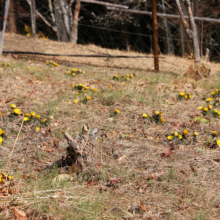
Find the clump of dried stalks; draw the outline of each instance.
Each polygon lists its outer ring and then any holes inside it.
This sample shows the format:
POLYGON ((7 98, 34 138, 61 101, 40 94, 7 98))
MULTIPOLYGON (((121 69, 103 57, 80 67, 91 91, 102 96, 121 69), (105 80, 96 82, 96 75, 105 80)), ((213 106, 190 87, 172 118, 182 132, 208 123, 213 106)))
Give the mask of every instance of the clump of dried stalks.
POLYGON ((211 65, 209 61, 209 51, 207 48, 206 55, 201 61, 195 60, 195 62, 189 66, 184 75, 185 76, 195 79, 196 81, 201 79, 204 78, 208 78, 210 75, 211 69, 211 65))

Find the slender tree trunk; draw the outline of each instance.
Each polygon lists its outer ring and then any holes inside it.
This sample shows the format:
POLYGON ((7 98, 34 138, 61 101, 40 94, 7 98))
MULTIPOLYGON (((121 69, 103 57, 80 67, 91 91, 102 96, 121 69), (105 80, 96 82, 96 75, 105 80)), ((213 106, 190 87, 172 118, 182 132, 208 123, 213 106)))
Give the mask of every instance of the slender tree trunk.
POLYGON ((194 55, 199 62, 200 58, 200 52, 199 47, 198 36, 196 27, 192 12, 191 8, 191 4, 190 0, 186 0, 186 3, 188 8, 188 12, 190 23, 190 25, 186 22, 179 0, 176 0, 176 1, 181 18, 183 24, 187 34, 188 34, 189 38, 193 40, 193 49, 194 55))
MULTIPOLYGON (((62 12, 60 7, 60 3, 59 0, 54 0, 54 6, 55 16, 57 31, 58 40, 61 41, 65 42, 69 42, 69 37, 67 32, 65 26, 63 19, 62 12)), ((66 7, 67 4, 67 1, 65 0, 63 0, 66 7)))
POLYGON ((2 55, 4 40, 4 38, 6 26, 8 15, 9 8, 10 2, 10 0, 4 0, 2 11, 2 15, 0 19, 0 56, 2 55))
POLYGON ((32 37, 35 38, 36 38, 36 7, 35 0, 31 0, 31 25, 32 29, 31 27, 32 33, 32 37))
POLYGON ((14 0, 11 0, 10 3, 9 10, 9 14, 7 23, 7 27, 6 28, 7 32, 13 33, 17 33, 16 20, 15 13, 14 0))
MULTIPOLYGON (((165 53, 168 54, 173 54, 174 52, 174 47, 173 42, 170 35, 171 35, 170 31, 170 27, 168 22, 167 19, 168 18, 161 18, 162 22, 161 22, 163 25, 163 33, 164 33, 163 35, 167 37, 165 39, 164 37, 165 53)), ((161 4, 162 9, 162 13, 166 13, 165 7, 164 0, 162 0, 162 6, 161 4)))
POLYGON ((159 59, 158 42, 158 30, 157 13, 157 9, 156 0, 152 0, 152 10, 153 26, 153 35, 154 41, 153 39, 154 45, 154 61, 155 71, 159 71, 159 59))
POLYGON ((78 21, 80 10, 81 4, 80 0, 75 0, 75 8, 73 18, 72 28, 70 40, 73 44, 77 44, 78 34, 78 21))

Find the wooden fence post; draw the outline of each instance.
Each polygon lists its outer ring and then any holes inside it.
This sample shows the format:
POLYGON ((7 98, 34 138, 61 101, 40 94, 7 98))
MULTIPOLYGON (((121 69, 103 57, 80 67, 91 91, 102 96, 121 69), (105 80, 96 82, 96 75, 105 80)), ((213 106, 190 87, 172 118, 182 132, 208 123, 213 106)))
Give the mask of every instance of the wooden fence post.
POLYGON ((2 55, 4 40, 4 38, 6 26, 8 14, 10 2, 10 0, 4 0, 2 11, 2 16, 0 20, 0 56, 2 55))
POLYGON ((156 0, 152 0, 152 10, 153 26, 153 35, 154 51, 154 61, 155 71, 159 71, 159 59, 158 42, 158 30, 157 13, 157 9, 156 0))

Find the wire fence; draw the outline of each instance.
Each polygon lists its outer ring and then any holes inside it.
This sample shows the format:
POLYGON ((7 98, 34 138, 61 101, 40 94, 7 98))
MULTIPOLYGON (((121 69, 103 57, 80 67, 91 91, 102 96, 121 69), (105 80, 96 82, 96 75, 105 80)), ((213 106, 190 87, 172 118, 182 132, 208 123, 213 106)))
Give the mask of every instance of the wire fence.
MULTIPOLYGON (((13 7, 9 12, 9 23, 6 34, 4 46, 4 51, 12 51, 35 52, 42 53, 38 55, 54 54, 53 58, 57 59, 58 54, 69 55, 69 57, 61 57, 58 59, 72 63, 76 62, 78 63, 91 64, 105 66, 113 66, 125 68, 127 67, 136 68, 140 67, 153 69, 153 61, 152 57, 153 39, 152 21, 151 16, 145 15, 132 14, 108 10, 103 6, 91 6, 90 4, 82 3, 79 17, 78 32, 78 45, 71 44, 66 37, 63 42, 58 40, 59 36, 54 32, 53 27, 55 27, 47 1, 42 2, 36 0, 36 8, 41 15, 37 14, 36 25, 37 35, 36 39, 31 38, 31 17, 30 8, 26 0, 20 1, 13 1, 13 7), (52 26, 50 28, 42 18, 42 17, 52 26), (70 57, 71 54, 76 56, 70 57)), ((168 18, 162 18, 158 18, 159 42, 159 48, 161 60, 163 64, 163 54, 172 54, 180 56, 189 56, 193 50, 192 41, 188 37, 181 23, 180 19, 168 18)), ((218 23, 204 21, 196 21, 199 37, 201 56, 208 47, 211 51, 211 60, 215 61, 219 61, 220 49, 220 24, 218 23)), ((55 7, 53 12, 56 16, 56 24, 60 24, 64 25, 63 17, 60 9, 58 9, 60 16, 56 15, 55 7)), ((167 10, 166 13, 177 13, 174 3, 171 9, 167 10)), ((174 58, 166 62, 176 65, 174 58)), ((143 9, 149 10, 150 4, 143 9)), ((65 36, 65 27, 61 31, 65 36)), ((161 5, 158 3, 158 10, 160 10, 161 5)))

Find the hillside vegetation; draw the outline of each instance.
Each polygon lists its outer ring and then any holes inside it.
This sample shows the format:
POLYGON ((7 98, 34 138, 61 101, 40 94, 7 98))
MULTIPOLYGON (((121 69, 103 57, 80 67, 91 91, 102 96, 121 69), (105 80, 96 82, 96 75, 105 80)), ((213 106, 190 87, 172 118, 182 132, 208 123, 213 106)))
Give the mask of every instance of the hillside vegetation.
MULTIPOLYGON (((68 58, 69 65, 65 65, 57 58, 56 63, 29 59, 15 59, 10 56, 1 58, 0 79, 0 152, 1 156, 0 201, 0 214, 2 219, 15 219, 14 215, 21 219, 159 219, 218 219, 220 208, 219 187, 220 177, 219 173, 220 151, 219 135, 220 97, 219 64, 212 64, 212 72, 210 78, 197 81, 183 76, 184 71, 190 64, 189 60, 176 57, 163 56, 160 74, 152 71, 153 59, 124 59, 125 64, 119 60, 103 62, 97 59, 83 60, 83 58, 68 58), (66 159, 68 143, 63 135, 66 131, 73 139, 81 135, 82 142, 79 146, 82 151, 87 150, 87 163, 82 170, 78 165, 70 162, 66 159), (81 131, 89 126, 98 129, 98 134, 93 140, 85 139, 81 131)), ((43 52, 50 48, 55 54, 62 45, 66 53, 78 53, 80 49, 85 53, 94 50, 104 51, 104 49, 93 46, 73 46, 67 50, 69 44, 37 40, 43 52)), ((15 39, 15 35, 8 36, 5 42, 8 50, 15 39)), ((111 51, 111 53, 137 54, 133 52, 111 51)), ((28 49, 28 42, 22 50, 28 49)), ((18 44, 17 50, 21 50, 22 46, 18 44)))

